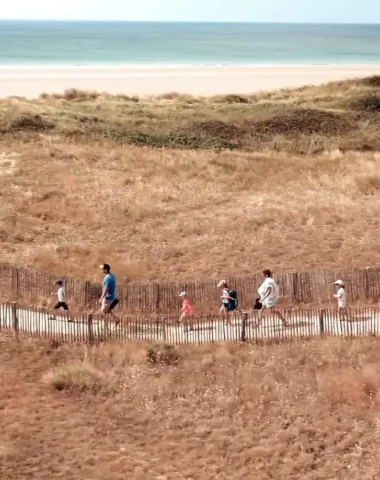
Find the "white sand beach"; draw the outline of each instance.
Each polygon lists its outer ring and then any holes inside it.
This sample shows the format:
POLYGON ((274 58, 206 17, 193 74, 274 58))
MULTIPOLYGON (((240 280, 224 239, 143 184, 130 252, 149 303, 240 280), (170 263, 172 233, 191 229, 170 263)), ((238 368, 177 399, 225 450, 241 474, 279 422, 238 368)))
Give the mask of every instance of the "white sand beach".
POLYGON ((197 95, 208 95, 232 93, 247 93, 284 88, 293 88, 311 84, 316 85, 328 82, 380 74, 380 65, 334 65, 308 66, 303 66, 136 66, 52 67, 0 67, 0 97, 14 96, 37 97, 42 93, 60 93, 70 88, 136 95, 148 95, 175 92, 197 95))

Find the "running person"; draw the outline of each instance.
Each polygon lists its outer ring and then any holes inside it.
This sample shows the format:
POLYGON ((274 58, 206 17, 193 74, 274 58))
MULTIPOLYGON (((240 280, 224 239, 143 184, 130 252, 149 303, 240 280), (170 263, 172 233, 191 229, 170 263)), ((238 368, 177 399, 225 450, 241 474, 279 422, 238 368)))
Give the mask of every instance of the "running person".
POLYGON ((279 290, 278 286, 274 280, 273 280, 271 271, 267 269, 263 271, 264 278, 265 277, 264 281, 258 290, 260 297, 260 301, 262 305, 259 315, 258 325, 260 325, 265 311, 270 310, 281 320, 284 327, 289 326, 285 319, 283 315, 276 308, 279 294, 279 290))
MULTIPOLYGON (((62 309, 66 312, 69 312, 69 308, 68 305, 65 300, 65 289, 63 285, 63 281, 62 280, 58 280, 54 283, 58 288, 57 292, 52 294, 52 296, 57 296, 57 302, 53 308, 54 312, 54 314, 52 318, 55 319, 55 314, 57 310, 62 309)), ((69 317, 68 320, 70 322, 74 321, 69 317)))
POLYGON ((231 322, 229 316, 230 312, 237 308, 237 301, 236 292, 230 289, 227 283, 227 280, 221 280, 218 284, 218 288, 222 288, 221 293, 221 297, 222 305, 220 311, 221 317, 231 325, 231 322), (235 296, 232 296, 232 293, 235 293, 235 296))
MULTIPOLYGON (((185 326, 184 331, 187 332, 188 330, 188 317, 192 317, 193 311, 190 298, 186 292, 180 292, 182 293, 178 296, 183 299, 182 305, 180 319, 179 318, 180 323, 184 322, 185 326)), ((190 331, 193 331, 193 327, 191 323, 190 326, 190 331)))
POLYGON ((113 310, 119 302, 116 297, 116 279, 115 274, 111 273, 111 269, 109 264, 102 264, 99 268, 103 271, 104 275, 102 294, 99 301, 101 305, 101 310, 104 315, 110 314, 116 322, 117 326, 120 322, 120 319, 114 314, 113 310))

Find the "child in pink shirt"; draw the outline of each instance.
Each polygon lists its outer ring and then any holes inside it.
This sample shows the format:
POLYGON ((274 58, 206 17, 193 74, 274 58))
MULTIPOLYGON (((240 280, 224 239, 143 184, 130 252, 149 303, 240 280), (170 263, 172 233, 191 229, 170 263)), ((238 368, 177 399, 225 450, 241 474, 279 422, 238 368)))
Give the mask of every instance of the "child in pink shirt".
MULTIPOLYGON (((187 332, 188 331, 187 326, 187 317, 191 316, 193 313, 192 304, 191 306, 191 301, 186 292, 183 292, 178 296, 181 297, 183 301, 181 311, 180 322, 182 323, 184 320, 185 324, 185 332, 187 332)), ((193 329, 192 324, 190 327, 190 331, 194 330, 193 329)))

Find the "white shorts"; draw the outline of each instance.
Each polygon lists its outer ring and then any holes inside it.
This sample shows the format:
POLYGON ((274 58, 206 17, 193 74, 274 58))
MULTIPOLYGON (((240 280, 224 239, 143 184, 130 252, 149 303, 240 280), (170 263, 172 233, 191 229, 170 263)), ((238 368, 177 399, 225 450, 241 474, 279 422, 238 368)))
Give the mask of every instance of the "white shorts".
POLYGON ((277 299, 273 297, 267 297, 263 302, 263 307, 268 308, 274 308, 277 304, 277 299))

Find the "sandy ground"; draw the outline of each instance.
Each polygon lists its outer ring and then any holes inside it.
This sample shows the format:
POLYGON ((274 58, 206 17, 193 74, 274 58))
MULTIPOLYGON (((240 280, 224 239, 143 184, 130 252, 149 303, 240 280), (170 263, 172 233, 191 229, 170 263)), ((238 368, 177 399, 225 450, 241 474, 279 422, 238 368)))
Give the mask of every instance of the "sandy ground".
POLYGON ((161 94, 173 91, 197 95, 207 95, 232 93, 246 93, 264 90, 298 87, 311 84, 320 84, 328 82, 380 74, 380 65, 352 65, 341 66, 261 66, 221 67, 183 67, 179 66, 169 67, 140 67, 134 66, 116 67, 0 67, 0 97, 17 96, 36 97, 42 93, 60 93, 67 89, 71 88, 137 95, 161 94))

